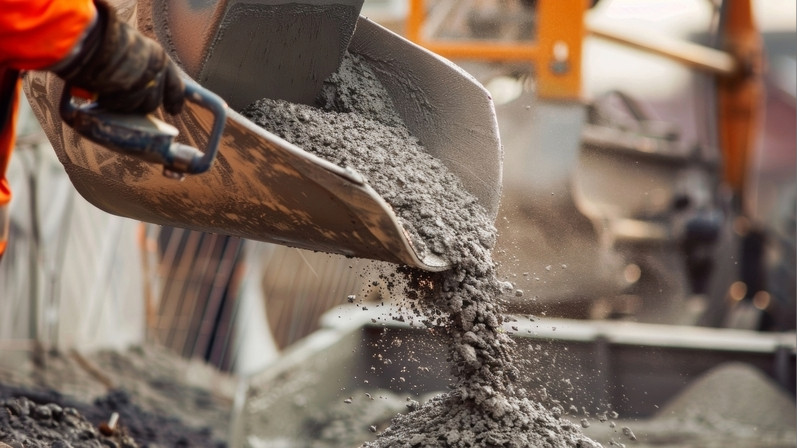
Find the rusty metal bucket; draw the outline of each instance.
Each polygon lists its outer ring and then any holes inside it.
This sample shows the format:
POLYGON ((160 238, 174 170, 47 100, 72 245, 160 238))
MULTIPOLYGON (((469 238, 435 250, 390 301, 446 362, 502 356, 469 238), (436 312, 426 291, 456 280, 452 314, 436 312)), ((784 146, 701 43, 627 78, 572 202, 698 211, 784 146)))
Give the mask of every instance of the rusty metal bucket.
MULTIPOLYGON (((342 1, 308 1, 300 9, 293 3, 295 18, 310 17, 302 34, 292 29, 284 31, 297 39, 274 43, 274 34, 255 32, 270 27, 285 27, 287 17, 273 12, 284 2, 272 0, 221 0, 201 3, 184 0, 139 1, 137 14, 152 14, 153 34, 191 77, 222 96, 231 105, 215 166, 207 173, 176 182, 163 177, 160 168, 104 149, 80 137, 58 119, 57 109, 63 83, 51 74, 32 72, 25 75, 25 91, 34 110, 75 187, 84 198, 106 212, 147 222, 229 235, 319 251, 404 264, 432 271, 447 269, 449 261, 434 255, 419 258, 391 207, 356 172, 329 163, 256 126, 235 111, 265 96, 264 92, 250 87, 260 65, 251 63, 251 55, 279 47, 278 57, 318 44, 339 59, 347 49, 364 56, 390 94, 396 108, 413 134, 457 175, 493 217, 497 214, 501 180, 501 149, 493 104, 488 92, 469 75, 448 61, 423 49, 361 16, 350 42, 346 38, 346 14, 359 11, 358 2, 349 2, 347 13, 318 15, 316 7, 346 4, 342 1), (320 19, 332 16, 332 24, 320 19)), ((212 125, 212 114, 189 103, 180 116, 159 116, 179 129, 178 141, 203 149, 212 125)), ((316 77, 335 70, 326 60, 324 68, 298 81, 307 87, 293 91, 290 101, 307 102, 299 95, 309 92, 316 77)))

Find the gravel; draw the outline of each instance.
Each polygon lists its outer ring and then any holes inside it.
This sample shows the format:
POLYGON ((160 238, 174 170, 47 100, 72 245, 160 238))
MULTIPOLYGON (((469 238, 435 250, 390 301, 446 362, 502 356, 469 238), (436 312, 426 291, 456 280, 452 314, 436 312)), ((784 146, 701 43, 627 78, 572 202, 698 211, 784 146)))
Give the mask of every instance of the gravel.
POLYGON ((422 145, 399 120, 386 93, 361 57, 350 54, 339 73, 326 80, 317 108, 268 99, 259 100, 246 108, 242 114, 265 129, 306 150, 340 166, 353 168, 362 174, 373 188, 393 207, 421 258, 429 251, 448 259, 454 266, 446 272, 433 274, 407 268, 401 271, 406 275, 408 296, 419 299, 415 309, 426 325, 446 340, 453 375, 456 379, 449 392, 394 418, 390 427, 379 434, 375 442, 366 443, 364 447, 511 447, 538 446, 587 448, 599 445, 582 435, 577 426, 525 397, 527 392, 514 385, 519 373, 516 367, 514 343, 503 330, 499 302, 506 285, 499 282, 491 254, 497 235, 495 227, 483 208, 442 163, 425 152, 422 145))
POLYGON ((137 448, 138 446, 132 438, 128 436, 122 427, 109 437, 103 435, 83 416, 73 407, 62 407, 53 403, 39 405, 23 397, 11 399, 0 400, 0 441, 12 447, 42 447, 65 448, 71 446, 77 448, 99 448, 104 446, 110 448, 137 448))
MULTIPOLYGON (((79 356, 51 351, 39 353, 32 363, 28 356, 15 352, 0 352, 0 403, 10 403, 15 400, 28 402, 32 406, 55 405, 63 409, 72 408, 95 430, 115 412, 119 413, 119 423, 137 445, 150 448, 187 447, 217 448, 223 446, 228 431, 235 381, 202 364, 185 360, 161 348, 148 346, 133 348, 124 352, 101 351, 79 356)), ((55 437, 71 445, 70 427, 56 419, 31 421, 7 411, 0 404, 0 417, 10 417, 0 422, 0 442, 19 441, 26 448, 33 446, 50 446, 55 437), (39 442, 27 444, 20 439, 39 442), (47 428, 46 436, 40 433, 47 428)))
POLYGON ((68 444, 61 447, 90 448, 104 446, 108 448, 135 448, 139 446, 223 448, 227 444, 213 438, 211 428, 191 428, 175 417, 146 411, 131 402, 130 392, 122 390, 114 390, 90 403, 75 401, 51 390, 36 390, 15 388, 3 386, 0 392, 0 428, 0 441, 13 447, 15 442, 21 443, 24 448, 57 447, 53 442, 59 441, 68 444), (98 428, 115 412, 119 414, 119 429, 109 437, 102 435, 98 428))

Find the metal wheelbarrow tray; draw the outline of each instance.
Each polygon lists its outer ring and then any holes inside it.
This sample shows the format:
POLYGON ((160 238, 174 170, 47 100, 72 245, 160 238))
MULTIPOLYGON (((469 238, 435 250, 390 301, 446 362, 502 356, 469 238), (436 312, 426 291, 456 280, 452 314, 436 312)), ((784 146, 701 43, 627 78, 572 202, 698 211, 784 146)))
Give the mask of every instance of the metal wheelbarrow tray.
MULTIPOLYGON (((518 322, 506 322, 503 327, 516 341, 517 359, 529 361, 521 364, 518 385, 526 388, 536 400, 544 393, 580 410, 568 413, 572 419, 590 418, 593 424, 587 434, 608 446, 607 434, 616 438, 624 421, 637 431, 642 445, 660 446, 641 429, 656 423, 662 409, 696 380, 713 369, 731 362, 744 363, 783 387, 780 393, 792 400, 795 392, 795 333, 763 333, 750 331, 612 321, 585 321, 543 318, 533 322, 519 317, 518 322), (611 410, 618 412, 621 418, 615 431, 597 420, 598 415, 611 410), (592 413, 592 417, 583 415, 583 408, 592 413)), ((443 339, 418 324, 396 321, 387 316, 389 309, 396 316, 397 308, 368 306, 368 311, 349 303, 330 310, 322 317, 320 329, 290 347, 282 356, 262 372, 241 380, 234 406, 230 442, 231 448, 292 447, 314 446, 306 441, 319 435, 310 423, 319 412, 342 406, 361 407, 372 403, 364 392, 377 400, 390 394, 391 400, 400 399, 400 412, 406 413, 405 396, 422 401, 435 393, 444 392, 453 380, 446 359, 447 349, 443 339), (352 404, 341 404, 349 398, 352 404)), ((362 434, 370 434, 367 428, 380 415, 367 413, 354 422, 362 434)), ((674 438, 685 431, 677 427, 667 434, 666 427, 652 426, 674 438)), ((750 440, 742 440, 733 447, 749 446, 750 440)), ((690 447, 707 445, 683 443, 690 447)))
MULTIPOLYGON (((153 223, 224 234, 307 249, 409 265, 432 271, 448 268, 448 261, 433 255, 419 259, 392 209, 355 171, 331 164, 257 126, 230 109, 216 162, 209 172, 177 182, 162 176, 160 168, 104 149, 78 136, 58 119, 57 106, 63 85, 52 73, 32 72, 25 75, 25 93, 76 189, 86 200, 108 213, 153 223)), ((347 42, 349 50, 365 57, 389 93, 396 108, 413 135, 454 172, 494 218, 497 213, 501 179, 501 149, 493 104, 488 92, 469 75, 446 60, 419 47, 361 16, 350 42, 345 39, 317 39, 341 46, 341 58, 347 42)), ((202 16, 190 17, 190 27, 171 27, 173 42, 160 42, 180 61, 188 61, 182 66, 187 74, 223 97, 236 110, 266 95, 254 89, 263 66, 246 62, 258 47, 269 48, 273 43, 259 41, 241 42, 248 49, 235 57, 215 57, 209 46, 227 51, 260 28, 269 26, 270 15, 262 15, 262 25, 250 14, 232 14, 230 20, 247 18, 252 33, 233 33, 238 25, 219 18, 222 10, 246 4, 247 8, 271 7, 274 1, 206 2, 215 9, 202 16), (198 41, 180 54, 179 36, 185 41, 193 30, 198 41)), ((211 113, 188 103, 180 116, 156 115, 180 129, 177 141, 204 149, 212 123, 211 113)), ((173 5, 190 4, 182 0, 168 0, 170 10, 180 10, 173 5)), ((169 17, 168 23, 179 22, 179 18, 169 17)), ((295 97, 294 101, 307 102, 307 98, 295 97)))

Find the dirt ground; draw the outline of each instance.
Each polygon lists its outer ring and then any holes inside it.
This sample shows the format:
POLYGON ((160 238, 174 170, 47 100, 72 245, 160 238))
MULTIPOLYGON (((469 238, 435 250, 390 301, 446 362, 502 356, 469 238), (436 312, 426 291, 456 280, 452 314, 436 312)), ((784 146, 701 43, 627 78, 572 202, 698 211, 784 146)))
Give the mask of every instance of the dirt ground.
POLYGON ((215 448, 226 445, 235 384, 235 380, 200 362, 187 361, 158 347, 132 348, 124 352, 104 351, 83 355, 76 353, 5 351, 0 354, 0 399, 25 397, 36 404, 56 403, 63 408, 73 407, 95 427, 108 419, 114 411, 120 414, 119 424, 124 426, 139 445, 152 444, 163 446, 203 446, 215 448))

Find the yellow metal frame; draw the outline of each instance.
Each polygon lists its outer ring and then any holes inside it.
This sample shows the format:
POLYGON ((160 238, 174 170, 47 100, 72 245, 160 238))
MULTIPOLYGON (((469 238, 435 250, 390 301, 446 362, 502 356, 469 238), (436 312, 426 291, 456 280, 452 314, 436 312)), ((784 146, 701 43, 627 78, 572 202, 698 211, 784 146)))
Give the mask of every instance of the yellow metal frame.
POLYGON ((451 59, 476 59, 492 61, 526 61, 534 64, 536 68, 537 95, 542 98, 558 100, 579 100, 581 96, 581 57, 584 32, 583 20, 573 20, 574 17, 582 17, 587 8, 587 0, 543 0, 538 3, 537 16, 537 39, 526 43, 512 43, 478 40, 440 40, 428 39, 423 35, 422 28, 426 18, 426 0, 410 0, 410 5, 406 31, 408 39, 444 57, 451 59))
POLYGON ((421 31, 426 18, 426 0, 411 0, 407 23, 407 37, 416 43, 442 56, 453 59, 477 59, 495 61, 527 61, 535 65, 535 75, 538 97, 550 100, 579 100, 581 96, 581 60, 583 37, 588 34, 669 58, 692 68, 718 76, 718 107, 720 145, 723 153, 725 179, 738 195, 742 195, 760 124, 760 111, 763 92, 761 73, 763 64, 761 38, 753 20, 751 0, 724 0, 725 24, 722 31, 725 47, 722 51, 691 43, 671 39, 664 36, 632 36, 584 22, 589 0, 539 0, 537 6, 537 39, 526 43, 512 43, 477 40, 438 40, 426 38, 421 31))

